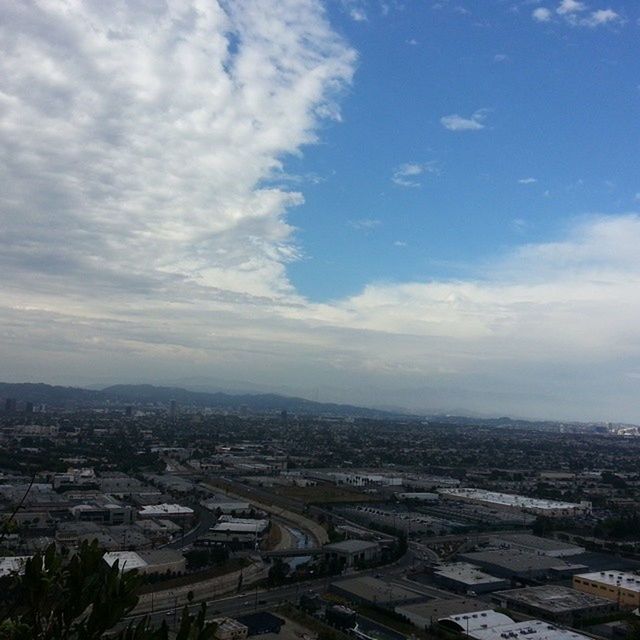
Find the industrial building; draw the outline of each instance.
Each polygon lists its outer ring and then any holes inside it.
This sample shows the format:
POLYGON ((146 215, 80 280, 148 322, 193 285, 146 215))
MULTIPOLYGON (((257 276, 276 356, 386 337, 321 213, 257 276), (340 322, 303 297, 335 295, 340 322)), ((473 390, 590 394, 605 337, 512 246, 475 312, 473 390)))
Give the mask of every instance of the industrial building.
POLYGON ((548 517, 567 517, 585 515, 591 512, 591 502, 574 503, 534 498, 526 496, 496 492, 473 488, 440 488, 439 493, 443 499, 479 504, 502 510, 521 511, 548 517))
POLYGON ((222 501, 217 499, 202 501, 202 505, 206 508, 214 512, 217 512, 228 515, 237 516, 249 515, 253 509, 249 502, 239 501, 222 501))
POLYGON ((154 574, 158 575, 170 573, 175 574, 183 573, 186 569, 186 561, 183 555, 177 551, 170 549, 159 549, 155 550, 141 551, 136 552, 132 551, 117 551, 105 553, 103 557, 105 562, 111 566, 117 561, 121 571, 125 572, 135 570, 142 574, 154 574))
POLYGON ((528 552, 554 557, 564 557, 582 554, 586 551, 583 547, 577 546, 553 539, 545 538, 528 534, 518 534, 497 534, 491 538, 490 543, 501 548, 515 549, 528 552))
POLYGON ((436 583, 452 591, 463 593, 472 593, 477 594, 486 593, 503 589, 507 589, 511 586, 510 581, 503 578, 496 577, 482 571, 476 566, 466 563, 461 562, 442 565, 434 570, 433 577, 436 583))
POLYGON ((424 630, 428 629, 441 618, 457 614, 481 611, 486 609, 486 603, 473 598, 455 598, 451 599, 435 599, 420 603, 401 605, 395 607, 395 612, 404 617, 415 626, 424 630))
POLYGON ((177 504, 156 504, 146 505, 138 511, 138 516, 141 518, 149 517, 154 518, 158 517, 162 518, 166 518, 174 520, 183 520, 191 518, 194 513, 193 509, 177 504))
POLYGON ((390 607, 404 603, 418 602, 424 599, 424 595, 384 581, 368 576, 362 576, 338 581, 331 584, 330 591, 353 602, 358 603, 390 607))
POLYGON ((219 618, 214 618, 209 622, 213 622, 217 625, 213 636, 218 640, 245 640, 248 635, 248 627, 245 625, 234 619, 226 617, 217 617, 219 618))
POLYGON ((622 608, 630 608, 634 609, 640 607, 640 575, 627 572, 613 571, 602 571, 573 575, 573 587, 577 590, 614 601, 622 608))
POLYGON ((491 610, 484 610, 480 611, 461 613, 439 618, 438 622, 442 627, 463 633, 468 637, 471 637, 474 631, 481 630, 513 624, 513 620, 504 614, 491 610))
POLYGON ((328 561, 337 561, 346 567, 351 567, 374 562, 378 558, 380 551, 380 547, 377 542, 361 540, 350 539, 340 542, 324 545, 323 549, 325 557, 328 561))
POLYGON ((606 615, 617 610, 617 603, 563 586, 553 585, 540 586, 499 592, 494 594, 493 599, 500 606, 547 619, 562 624, 573 625, 583 620, 606 615))
POLYGON ((498 549, 460 554, 460 559, 478 566, 493 575, 509 579, 531 580, 552 579, 557 579, 565 577, 570 577, 585 570, 587 566, 580 564, 570 564, 562 559, 523 551, 498 549))
POLYGON ((503 640, 506 638, 513 640, 590 640, 590 637, 570 630, 557 627, 547 622, 539 620, 530 620, 522 622, 516 622, 492 627, 475 629, 469 633, 469 637, 475 640, 503 640))

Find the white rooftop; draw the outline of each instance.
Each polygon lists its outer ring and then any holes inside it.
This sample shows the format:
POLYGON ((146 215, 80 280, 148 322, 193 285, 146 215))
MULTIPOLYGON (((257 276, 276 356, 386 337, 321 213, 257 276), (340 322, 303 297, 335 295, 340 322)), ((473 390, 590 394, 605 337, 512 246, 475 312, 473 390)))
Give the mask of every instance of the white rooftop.
POLYGON ((444 618, 440 618, 437 622, 449 621, 459 625, 464 633, 470 633, 477 629, 484 629, 513 624, 514 620, 504 614, 491 610, 487 610, 458 614, 448 616, 444 618))
POLYGON ((534 498, 515 494, 509 494, 484 490, 475 488, 449 488, 445 489, 439 489, 439 494, 455 497, 473 499, 508 506, 524 508, 533 508, 543 510, 568 509, 579 509, 582 505, 574 503, 534 498))
POLYGON ((164 504, 146 505, 139 511, 139 515, 155 515, 188 514, 192 514, 194 509, 177 504, 172 504, 162 503, 164 504))
POLYGON ((578 574, 574 577, 593 581, 613 586, 618 586, 628 590, 640 592, 640 576, 629 572, 611 571, 604 571, 578 574))
POLYGON ((540 620, 529 620, 522 622, 516 622, 485 629, 477 629, 468 634, 476 640, 589 640, 588 636, 564 629, 540 620))
POLYGON ((12 556, 10 557, 0 557, 0 577, 2 577, 13 574, 19 574, 23 573, 26 562, 32 556, 12 556))
POLYGON ((116 552, 108 552, 104 554, 103 559, 111 566, 113 566, 117 560, 119 563, 119 569, 122 571, 128 571, 145 567, 149 564, 140 556, 136 552, 130 551, 118 551, 116 552))

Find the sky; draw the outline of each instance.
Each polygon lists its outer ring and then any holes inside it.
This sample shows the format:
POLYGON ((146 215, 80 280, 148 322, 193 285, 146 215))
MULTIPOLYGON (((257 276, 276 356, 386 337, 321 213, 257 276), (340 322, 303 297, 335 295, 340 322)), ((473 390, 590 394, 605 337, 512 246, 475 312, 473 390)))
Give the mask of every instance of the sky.
POLYGON ((424 413, 455 413, 575 420, 640 421, 640 5, 630 0, 114 0, 0 0, 0 379, 89 386, 144 382, 213 390, 270 392, 424 413))

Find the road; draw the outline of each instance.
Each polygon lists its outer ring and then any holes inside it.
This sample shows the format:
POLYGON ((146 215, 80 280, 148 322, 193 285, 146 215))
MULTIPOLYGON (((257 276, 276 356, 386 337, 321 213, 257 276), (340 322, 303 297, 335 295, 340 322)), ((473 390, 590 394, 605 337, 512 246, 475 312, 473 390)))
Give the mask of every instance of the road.
POLYGON ((179 535, 175 540, 164 546, 175 549, 183 549, 193 544, 197 538, 204 534, 215 524, 217 519, 215 513, 199 505, 194 505, 194 510, 198 513, 199 522, 197 526, 183 535, 179 535))
MULTIPOLYGON (((325 577, 294 583, 270 589, 251 589, 239 594, 212 600, 207 602, 207 612, 211 617, 220 615, 232 617, 258 610, 271 608, 285 602, 298 602, 299 596, 304 593, 320 595, 328 591, 331 582, 340 578, 340 576, 325 576, 325 577)), ((409 550, 405 555, 393 564, 343 575, 342 577, 368 576, 378 576, 382 579, 390 580, 404 575, 415 562, 414 554, 409 550)), ((181 608, 179 606, 177 612, 175 608, 169 608, 161 611, 151 612, 150 616, 154 624, 158 624, 163 620, 173 624, 174 618, 179 617, 181 608)), ((196 613, 200 607, 201 602, 189 606, 190 613, 196 613)), ((143 615, 129 616, 126 621, 136 620, 144 617, 143 615)))

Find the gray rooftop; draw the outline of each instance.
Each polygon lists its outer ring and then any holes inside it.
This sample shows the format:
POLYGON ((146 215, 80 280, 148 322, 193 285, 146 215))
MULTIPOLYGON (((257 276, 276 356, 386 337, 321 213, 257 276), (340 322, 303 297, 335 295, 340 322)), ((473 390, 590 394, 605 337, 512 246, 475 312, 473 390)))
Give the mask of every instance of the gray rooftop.
POLYGON ((362 540, 355 540, 352 539, 325 545, 324 550, 346 553, 356 553, 377 548, 378 544, 374 542, 362 540))
POLYGON ((494 597, 503 598, 508 602, 520 603, 554 613, 570 612, 577 610, 612 604, 608 600, 567 587, 554 585, 541 586, 495 592, 494 597))

